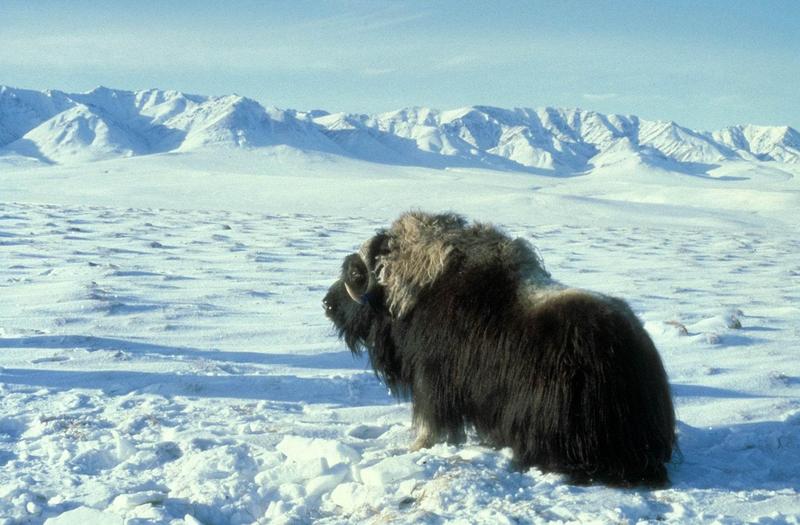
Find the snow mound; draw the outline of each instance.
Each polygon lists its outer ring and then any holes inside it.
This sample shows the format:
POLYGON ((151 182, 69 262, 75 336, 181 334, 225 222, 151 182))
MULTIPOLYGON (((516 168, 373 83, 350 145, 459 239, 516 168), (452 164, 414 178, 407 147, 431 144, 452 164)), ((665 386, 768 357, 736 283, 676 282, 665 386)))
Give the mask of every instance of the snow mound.
POLYGON ((337 441, 318 438, 308 438, 297 436, 287 436, 277 445, 276 449, 285 455, 288 459, 300 463, 317 458, 325 461, 326 467, 333 466, 341 463, 348 464, 360 461, 361 457, 359 453, 352 448, 337 441))

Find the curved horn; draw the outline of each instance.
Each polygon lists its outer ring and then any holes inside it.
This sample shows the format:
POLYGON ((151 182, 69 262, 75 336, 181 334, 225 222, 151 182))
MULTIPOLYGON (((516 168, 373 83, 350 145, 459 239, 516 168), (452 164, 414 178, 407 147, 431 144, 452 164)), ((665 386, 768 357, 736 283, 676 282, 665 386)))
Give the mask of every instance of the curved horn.
POLYGON ((360 304, 364 304, 365 303, 364 296, 362 295, 357 294, 350 286, 350 285, 345 282, 344 285, 349 296, 356 302, 360 304))
POLYGON ((366 304, 368 296, 377 286, 378 283, 376 274, 367 261, 361 252, 358 253, 359 257, 364 264, 367 271, 367 277, 368 281, 363 293, 359 293, 355 290, 345 281, 344 285, 349 296, 355 301, 360 304, 366 304))
POLYGON ((357 253, 358 256, 363 263, 367 271, 367 277, 368 281, 363 293, 359 293, 345 281, 344 285, 348 294, 355 302, 366 305, 368 296, 378 285, 378 278, 377 274, 378 268, 374 267, 378 253, 383 242, 385 242, 385 236, 379 234, 363 244, 357 253))

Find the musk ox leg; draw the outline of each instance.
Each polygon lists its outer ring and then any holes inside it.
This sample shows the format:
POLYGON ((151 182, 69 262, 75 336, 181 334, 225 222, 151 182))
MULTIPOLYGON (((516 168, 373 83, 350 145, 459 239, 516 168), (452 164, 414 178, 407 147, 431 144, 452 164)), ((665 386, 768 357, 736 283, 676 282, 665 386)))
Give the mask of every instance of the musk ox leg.
POLYGON ((413 451, 428 448, 438 443, 445 442, 458 445, 466 440, 462 411, 448 402, 447 392, 432 386, 436 384, 418 375, 414 382, 413 399, 413 426, 416 432, 416 439, 409 449, 413 451))
POLYGON ((412 453, 422 449, 431 447, 439 441, 438 436, 428 427, 426 422, 414 419, 413 423, 413 427, 416 434, 416 438, 409 448, 412 453))
POLYGON ((409 448, 412 453, 424 448, 429 448, 437 443, 446 442, 452 444, 462 444, 466 439, 466 435, 462 424, 454 426, 448 429, 436 429, 431 427, 429 423, 423 419, 419 419, 415 416, 413 422, 413 426, 416 433, 416 439, 409 448))

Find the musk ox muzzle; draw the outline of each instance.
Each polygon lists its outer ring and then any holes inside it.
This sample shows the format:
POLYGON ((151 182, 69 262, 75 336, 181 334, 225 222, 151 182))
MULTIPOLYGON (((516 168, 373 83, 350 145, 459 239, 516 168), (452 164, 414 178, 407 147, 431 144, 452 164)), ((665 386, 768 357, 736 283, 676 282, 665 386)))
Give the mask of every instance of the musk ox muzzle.
POLYGON ((675 443, 675 416, 666 372, 654 344, 624 300, 564 286, 553 280, 533 247, 525 240, 511 238, 490 224, 470 223, 458 215, 415 212, 402 215, 386 230, 380 231, 344 260, 339 278, 330 288, 323 302, 328 316, 353 354, 367 353, 374 371, 398 398, 411 398, 417 438, 411 449, 425 448, 442 441, 458 443, 465 439, 465 428, 473 428, 483 442, 499 447, 511 447, 516 465, 564 473, 575 483, 599 482, 616 485, 664 485, 668 480, 665 464, 670 461, 675 443))

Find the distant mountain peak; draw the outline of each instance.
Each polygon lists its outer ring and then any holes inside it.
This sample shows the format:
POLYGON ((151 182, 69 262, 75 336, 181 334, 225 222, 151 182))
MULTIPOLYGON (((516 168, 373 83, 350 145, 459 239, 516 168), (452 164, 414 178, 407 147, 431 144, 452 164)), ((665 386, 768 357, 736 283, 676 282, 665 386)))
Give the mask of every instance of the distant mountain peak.
POLYGON ((0 155, 22 155, 50 163, 76 162, 214 147, 256 148, 285 145, 377 162, 435 167, 476 167, 544 173, 583 172, 600 165, 626 160, 676 167, 712 165, 729 161, 772 161, 800 163, 800 133, 788 126, 737 125, 712 132, 691 130, 671 120, 649 122, 632 115, 606 114, 578 108, 501 108, 488 105, 477 105, 445 110, 414 106, 376 114, 331 113, 321 110, 302 111, 265 107, 251 98, 236 94, 209 97, 159 89, 128 91, 99 86, 87 92, 70 94, 55 90, 41 92, 0 86, 0 155))

